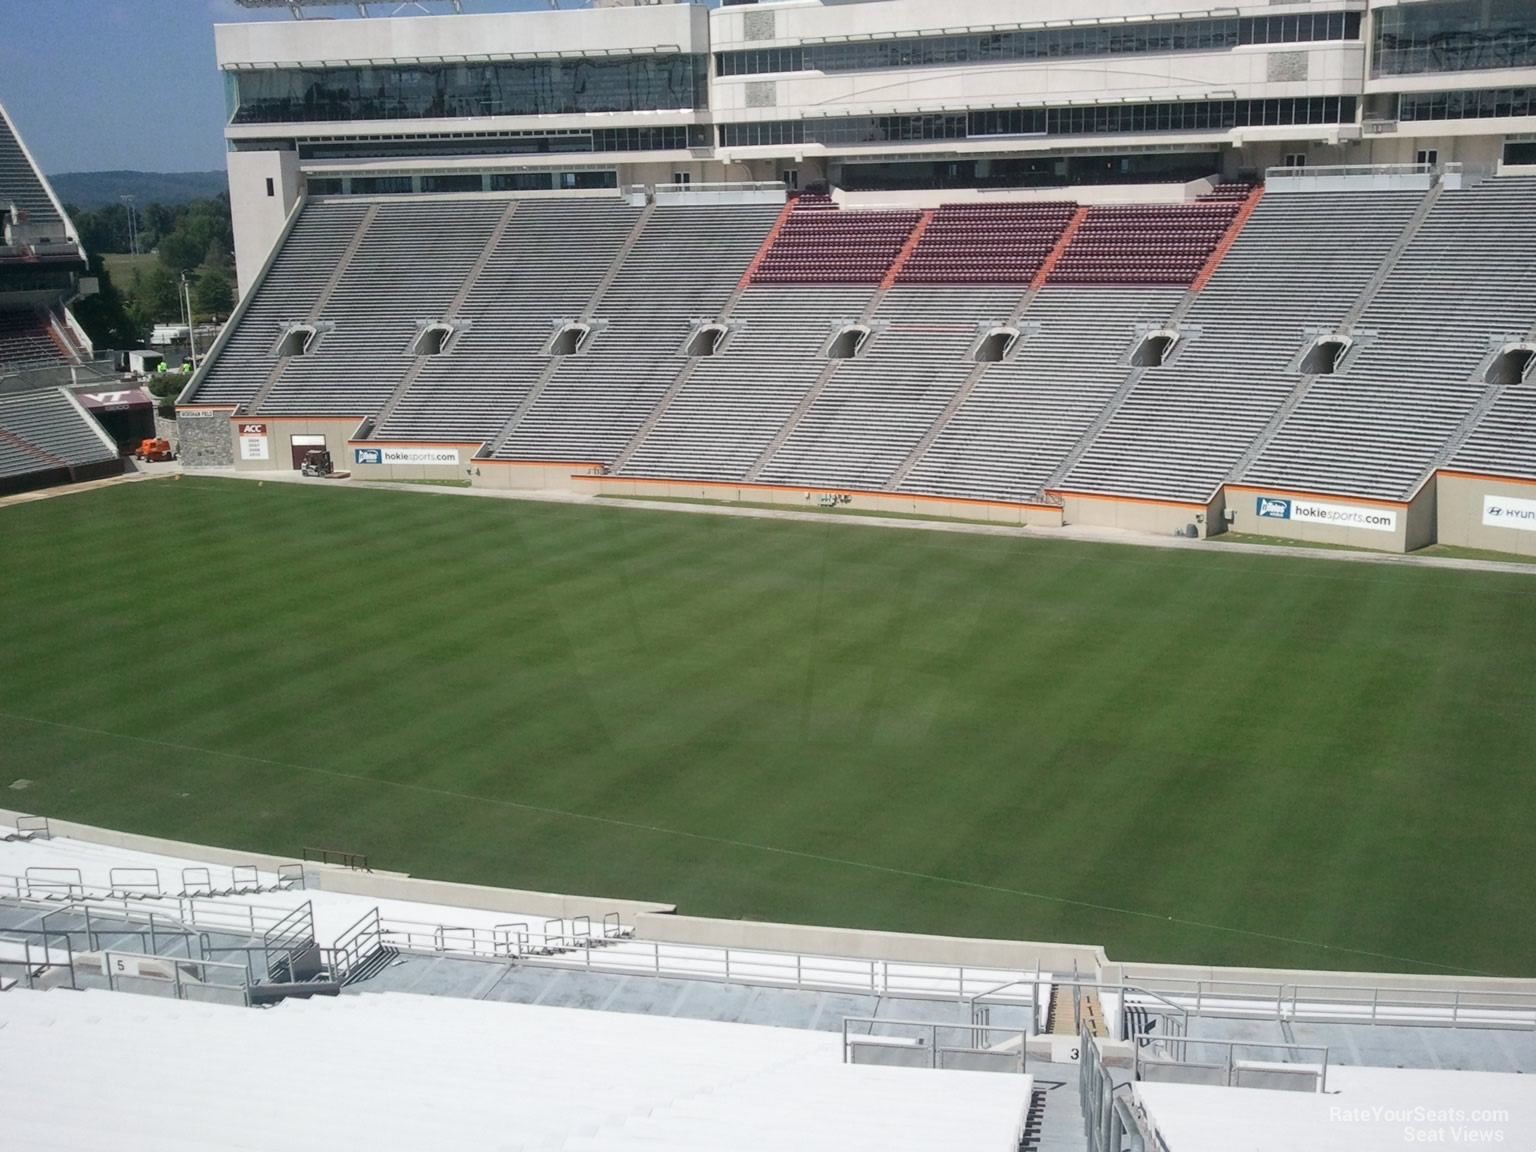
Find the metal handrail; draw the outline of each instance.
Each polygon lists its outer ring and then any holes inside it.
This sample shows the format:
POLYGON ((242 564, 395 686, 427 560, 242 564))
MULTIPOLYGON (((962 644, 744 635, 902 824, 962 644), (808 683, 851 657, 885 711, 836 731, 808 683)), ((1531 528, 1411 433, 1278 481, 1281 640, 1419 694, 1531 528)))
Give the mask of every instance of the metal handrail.
POLYGON ((1400 175, 1430 175, 1443 172, 1458 172, 1462 170, 1460 163, 1448 162, 1444 164, 1412 163, 1360 164, 1350 165, 1324 165, 1289 167, 1279 166, 1266 168, 1266 179, 1306 178, 1369 175, 1395 176, 1400 175))
POLYGON ((308 847, 302 847, 302 860, 326 864, 332 864, 357 871, 371 871, 367 854, 347 851, 308 847))
MULTIPOLYGON (((465 955, 493 959, 514 959, 550 966, 767 986, 839 991, 856 989, 874 994, 964 1002, 973 995, 1031 979, 1030 974, 996 969, 759 950, 745 950, 624 938, 611 935, 617 919, 610 919, 601 937, 589 931, 536 931, 519 922, 487 928, 380 919, 381 942, 400 951, 465 955)), ((998 999, 1027 1005, 1032 999, 1022 995, 998 999)))
POLYGON ((179 1000, 199 999, 189 995, 189 990, 196 988, 214 988, 224 992, 238 991, 243 1007, 250 1004, 249 969, 241 965, 209 960, 188 960, 143 953, 108 950, 101 953, 102 966, 110 991, 136 991, 131 987, 118 987, 124 980, 139 980, 155 983, 167 983, 173 990, 173 997, 179 1000), (236 982, 226 984, 204 979, 195 979, 183 969, 194 966, 206 974, 208 970, 221 970, 238 976, 236 982), (160 974, 167 969, 168 975, 160 974))
POLYGON ((1192 1015, 1243 1017, 1260 1015, 1280 1021, 1305 1022, 1334 1022, 1353 1019, 1364 1022, 1456 1027, 1466 1024, 1488 1027, 1536 1030, 1536 992, 1313 984, 1152 977, 1126 990, 1158 995, 1182 1004, 1192 1015))
POLYGON ((38 978, 46 968, 60 966, 55 957, 55 951, 62 951, 63 963, 69 973, 69 988, 78 989, 73 952, 67 934, 40 929, 24 929, 9 928, 0 930, 0 943, 17 943, 12 937, 21 936, 22 956, 21 960, 0 958, 0 971, 11 966, 21 965, 26 988, 33 990, 36 986, 38 978), (32 936, 41 937, 42 960, 34 958, 32 936), (63 936, 62 948, 56 950, 49 942, 50 938, 63 936))
MULTIPOLYGON (((279 866, 279 878, 275 884, 258 883, 246 889, 220 891, 213 888, 210 875, 206 884, 188 885, 185 873, 199 870, 184 869, 182 888, 176 890, 140 891, 136 886, 130 891, 121 886, 100 887, 78 881, 0 874, 0 899, 8 898, 19 901, 52 902, 62 899, 108 902, 121 900, 125 897, 139 903, 147 904, 159 901, 208 900, 227 895, 288 891, 303 886, 302 870, 298 864, 279 866)), ((155 872, 157 886, 159 882, 158 869, 141 869, 144 873, 155 872)))
MULTIPOLYGON (((1302 1074, 1315 1071, 1317 1093, 1326 1093, 1330 1051, 1326 1045, 1308 1045, 1272 1042, 1158 1036, 1148 1033, 1130 1037, 1134 1044, 1134 1075, 1136 1080, 1143 1081, 1143 1066, 1186 1068, 1223 1071, 1226 1086, 1233 1086, 1235 1073, 1243 1070, 1235 1054, 1238 1049, 1256 1049, 1293 1054, 1309 1053, 1319 1055, 1320 1059, 1314 1062, 1294 1061, 1295 1072, 1302 1074), (1220 1049, 1224 1057, 1220 1063, 1189 1059, 1187 1053, 1191 1045, 1220 1049), (1171 1054, 1160 1058, 1148 1055, 1149 1048, 1160 1048, 1171 1054)), ((1283 1072, 1285 1068, 1276 1068, 1275 1072, 1283 1072)))
POLYGON ((872 1017, 845 1017, 842 1022, 843 1063, 851 1063, 854 1050, 860 1047, 927 1049, 929 1068, 941 1068, 943 1055, 1012 1056, 1011 1042, 1017 1040, 1016 1070, 1022 1074, 1026 1068, 1027 1032, 1018 1028, 969 1023, 909 1020, 872 1017), (988 1046, 978 1046, 974 1044, 942 1045, 938 1042, 940 1030, 949 1030, 973 1036, 979 1033, 1001 1033, 1007 1037, 1006 1041, 988 1046), (922 1038, 877 1036, 871 1032, 850 1035, 850 1025, 910 1028, 926 1034, 927 1044, 922 1038))
POLYGON ((659 183, 654 186, 654 191, 660 194, 706 192, 740 192, 767 191, 782 192, 786 190, 786 185, 781 181, 723 181, 680 184, 676 183, 659 183))

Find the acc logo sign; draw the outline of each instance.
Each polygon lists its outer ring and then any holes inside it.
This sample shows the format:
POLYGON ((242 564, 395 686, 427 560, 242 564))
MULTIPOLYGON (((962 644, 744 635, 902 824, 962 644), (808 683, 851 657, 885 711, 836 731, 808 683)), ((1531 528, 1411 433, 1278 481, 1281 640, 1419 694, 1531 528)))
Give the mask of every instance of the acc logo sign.
POLYGON ((354 463, 360 465, 366 464, 377 465, 382 463, 382 451, 377 448, 354 448, 354 463))
POLYGON ((1257 500, 1256 512, 1259 517, 1268 518, 1291 519, 1291 501, 1287 500, 1260 496, 1257 500))
POLYGON ((265 437, 268 433, 267 425, 264 423, 242 423, 239 428, 239 435, 244 436, 254 436, 265 437))

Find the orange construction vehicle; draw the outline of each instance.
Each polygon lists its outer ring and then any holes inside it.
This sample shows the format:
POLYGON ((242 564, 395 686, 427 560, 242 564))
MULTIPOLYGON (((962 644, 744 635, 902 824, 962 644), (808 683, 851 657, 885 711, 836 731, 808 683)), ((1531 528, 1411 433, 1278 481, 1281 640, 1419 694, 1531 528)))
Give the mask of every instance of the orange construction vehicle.
POLYGON ((145 438, 134 453, 135 458, 142 461, 169 461, 175 458, 168 440, 161 438, 145 438))

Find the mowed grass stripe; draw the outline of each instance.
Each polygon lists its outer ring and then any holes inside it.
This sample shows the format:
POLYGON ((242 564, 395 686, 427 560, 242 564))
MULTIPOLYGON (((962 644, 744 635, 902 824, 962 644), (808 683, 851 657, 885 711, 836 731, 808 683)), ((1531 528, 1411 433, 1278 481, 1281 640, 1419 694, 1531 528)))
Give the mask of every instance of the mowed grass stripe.
POLYGON ((386 866, 444 878, 677 901, 687 912, 1106 944, 1115 957, 1277 965, 1455 968, 1527 975, 1536 931, 1508 914, 1536 889, 1522 841, 1536 805, 1524 768, 1535 749, 1522 693, 1536 662, 1526 581, 1516 576, 1000 538, 381 492, 190 479, 117 488, 0 510, 0 712, 178 744, 170 748, 0 719, 0 761, 35 784, 12 802, 66 818, 282 853, 313 842, 365 850, 386 866), (280 762, 260 766, 189 748, 280 762), (558 811, 621 822, 593 826, 558 811))

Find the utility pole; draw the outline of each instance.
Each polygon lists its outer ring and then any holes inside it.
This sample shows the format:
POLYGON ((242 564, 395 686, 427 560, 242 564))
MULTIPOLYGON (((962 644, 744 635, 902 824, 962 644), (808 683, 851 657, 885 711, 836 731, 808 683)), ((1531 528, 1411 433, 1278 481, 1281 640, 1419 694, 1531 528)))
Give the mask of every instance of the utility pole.
POLYGON ((187 321, 189 344, 189 355, 194 371, 197 365, 197 353, 195 339, 195 316, 192 309, 190 290, 190 282, 186 271, 182 271, 180 277, 185 316, 187 321))
POLYGON ((130 249, 133 254, 138 255, 135 206, 134 208, 135 196, 131 195, 123 195, 119 198, 126 204, 128 215, 130 249))

